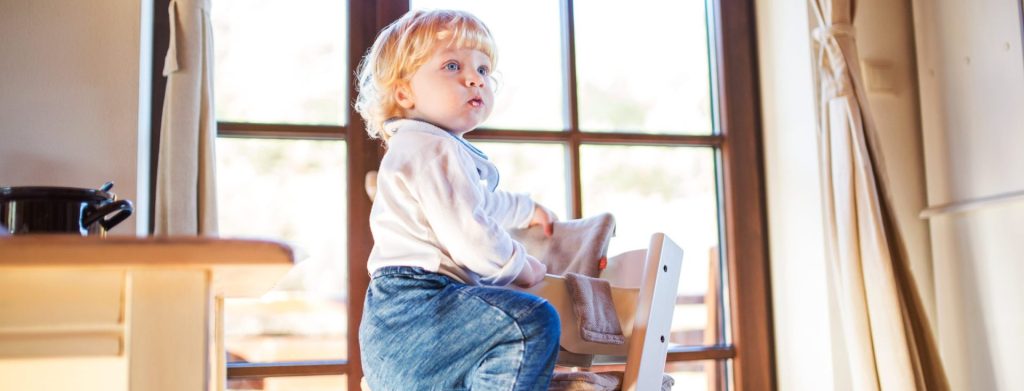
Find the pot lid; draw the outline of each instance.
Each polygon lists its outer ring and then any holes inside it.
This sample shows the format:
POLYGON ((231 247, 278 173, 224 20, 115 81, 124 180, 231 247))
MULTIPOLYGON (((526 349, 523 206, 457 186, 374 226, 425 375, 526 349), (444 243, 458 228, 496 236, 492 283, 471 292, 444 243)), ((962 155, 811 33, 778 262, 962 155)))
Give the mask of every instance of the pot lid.
POLYGON ((111 200, 115 197, 111 194, 97 189, 65 187, 27 186, 19 186, 17 187, 0 187, 0 200, 29 199, 58 199, 81 200, 92 200, 96 201, 111 200))

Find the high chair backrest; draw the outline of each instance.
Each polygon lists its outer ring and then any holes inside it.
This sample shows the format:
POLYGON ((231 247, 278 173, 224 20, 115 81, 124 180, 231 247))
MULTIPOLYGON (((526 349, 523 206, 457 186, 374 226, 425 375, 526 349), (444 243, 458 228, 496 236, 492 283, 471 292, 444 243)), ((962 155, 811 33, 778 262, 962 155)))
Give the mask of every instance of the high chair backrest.
POLYGON ((660 389, 666 361, 669 337, 679 278, 683 253, 682 249, 663 233, 655 233, 651 238, 646 255, 643 279, 640 288, 631 335, 628 342, 628 352, 622 390, 655 390, 660 389))

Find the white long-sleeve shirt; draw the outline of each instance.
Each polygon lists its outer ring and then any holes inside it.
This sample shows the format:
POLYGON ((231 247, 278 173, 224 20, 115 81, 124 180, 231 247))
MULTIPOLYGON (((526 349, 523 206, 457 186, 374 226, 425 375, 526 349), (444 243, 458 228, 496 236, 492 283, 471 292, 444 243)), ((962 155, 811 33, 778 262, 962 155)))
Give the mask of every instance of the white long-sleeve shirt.
POLYGON ((518 275, 526 263, 526 252, 521 244, 511 239, 506 229, 527 227, 532 216, 535 203, 525 194, 511 193, 497 190, 498 171, 485 155, 465 140, 431 124, 414 120, 402 119, 389 122, 385 126, 394 130, 377 175, 377 191, 370 215, 370 226, 375 242, 368 261, 369 273, 386 266, 413 266, 446 275, 468 284, 507 285, 518 275))

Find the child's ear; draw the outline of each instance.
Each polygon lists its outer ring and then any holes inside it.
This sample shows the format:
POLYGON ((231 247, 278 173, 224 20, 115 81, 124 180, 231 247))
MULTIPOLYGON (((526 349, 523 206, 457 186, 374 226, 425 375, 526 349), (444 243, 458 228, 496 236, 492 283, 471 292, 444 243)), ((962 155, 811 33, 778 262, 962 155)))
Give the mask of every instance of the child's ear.
POLYGON ((406 110, 410 110, 414 108, 415 104, 413 96, 410 88, 406 85, 399 85, 395 92, 395 97, 396 101, 402 108, 406 110))

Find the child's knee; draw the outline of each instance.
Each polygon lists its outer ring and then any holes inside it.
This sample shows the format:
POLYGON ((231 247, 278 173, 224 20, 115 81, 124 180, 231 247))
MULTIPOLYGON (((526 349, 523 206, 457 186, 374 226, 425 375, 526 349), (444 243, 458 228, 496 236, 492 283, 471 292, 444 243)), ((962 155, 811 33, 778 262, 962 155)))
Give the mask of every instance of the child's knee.
POLYGON ((536 309, 536 319, 538 319, 538 325, 545 338, 553 343, 557 343, 560 336, 561 324, 559 316, 556 310, 549 302, 546 302, 536 309))

